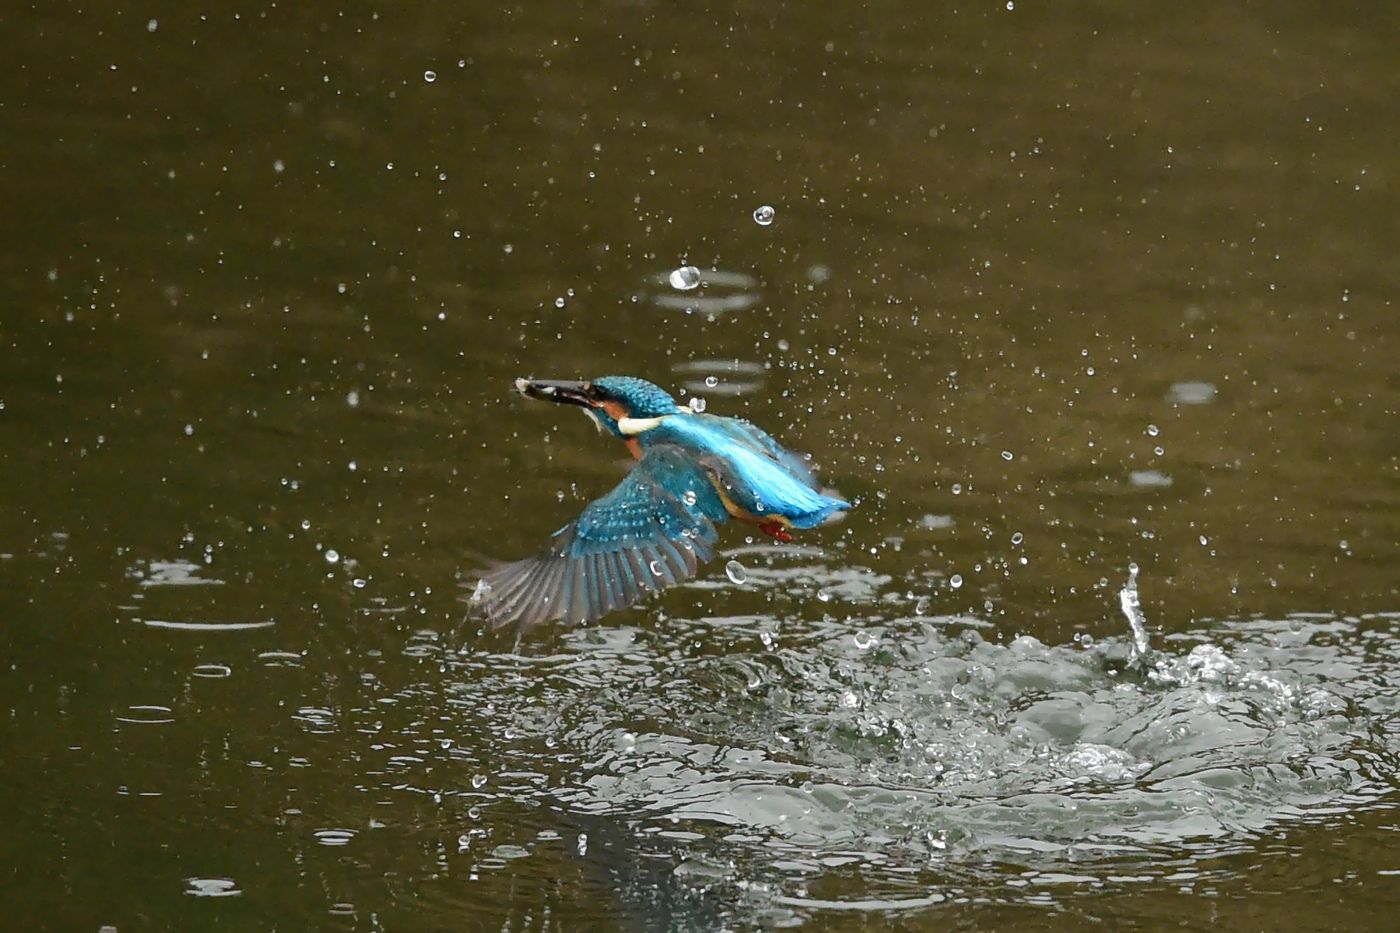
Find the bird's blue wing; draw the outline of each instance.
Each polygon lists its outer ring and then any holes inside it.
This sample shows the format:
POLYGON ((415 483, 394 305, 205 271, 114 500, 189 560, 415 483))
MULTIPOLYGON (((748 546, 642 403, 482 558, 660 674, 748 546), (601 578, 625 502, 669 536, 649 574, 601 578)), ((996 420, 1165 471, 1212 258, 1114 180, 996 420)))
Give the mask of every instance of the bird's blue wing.
POLYGON ((522 629, 553 619, 575 624, 591 621, 613 610, 632 605, 643 596, 693 577, 700 563, 712 557, 717 534, 715 526, 728 515, 707 474, 689 453, 673 445, 650 447, 626 478, 612 492, 589 504, 578 518, 555 533, 546 549, 535 556, 508 565, 484 576, 474 597, 494 628, 515 625, 522 629))

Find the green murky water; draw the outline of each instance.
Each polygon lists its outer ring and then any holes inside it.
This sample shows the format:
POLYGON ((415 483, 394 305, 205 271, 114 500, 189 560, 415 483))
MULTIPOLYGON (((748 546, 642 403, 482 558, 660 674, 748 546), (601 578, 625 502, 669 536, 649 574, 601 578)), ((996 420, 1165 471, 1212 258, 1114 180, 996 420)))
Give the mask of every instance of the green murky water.
POLYGON ((4 809, 0 886, 11 922, 25 928, 651 930, 1122 926, 1387 927, 1400 903, 1400 544, 1397 204, 1395 14, 1382 10, 983 6, 933 11, 915 2, 823 11, 751 3, 709 8, 620 3, 306 9, 281 6, 30 7, 0 14, 0 289, 0 564, 4 809), (723 558, 693 583, 587 629, 498 638, 463 620, 462 585, 493 560, 523 556, 620 476, 623 454, 572 413, 513 397, 512 378, 638 373, 810 450, 857 508, 845 523, 775 548, 728 529, 723 558), (1119 597, 1134 562, 1152 650, 1139 658, 1119 597), (672 288, 671 271, 697 266, 699 287, 672 288))

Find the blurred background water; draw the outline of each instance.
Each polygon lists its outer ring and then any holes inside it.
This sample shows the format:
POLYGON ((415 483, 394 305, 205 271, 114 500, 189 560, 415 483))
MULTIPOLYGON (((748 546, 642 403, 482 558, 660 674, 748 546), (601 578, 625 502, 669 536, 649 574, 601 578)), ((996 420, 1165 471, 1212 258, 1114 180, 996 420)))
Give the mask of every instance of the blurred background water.
POLYGON ((610 2, 511 5, 33 4, 0 13, 0 558, 4 814, 0 883, 11 922, 21 928, 850 929, 1088 925, 1387 926, 1400 902, 1395 813, 1400 771, 1400 379, 1397 375, 1397 13, 1385 7, 876 2, 821 10, 785 4, 610 2), (620 476, 624 453, 573 414, 513 397, 512 378, 639 374, 810 451, 857 508, 845 523, 777 548, 728 529, 723 555, 694 583, 587 629, 495 637, 464 618, 460 587, 493 560, 524 556, 620 476), (1139 654, 1119 601, 1133 563, 1151 648, 1139 654))

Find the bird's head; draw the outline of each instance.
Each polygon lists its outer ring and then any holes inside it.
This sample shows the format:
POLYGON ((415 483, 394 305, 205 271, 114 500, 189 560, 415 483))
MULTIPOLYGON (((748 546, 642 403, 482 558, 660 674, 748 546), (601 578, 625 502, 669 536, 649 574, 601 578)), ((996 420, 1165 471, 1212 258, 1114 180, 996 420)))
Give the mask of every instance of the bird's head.
POLYGON ((655 426, 660 418, 682 411, 668 392, 653 383, 632 376, 606 376, 589 381, 570 381, 517 379, 515 383, 517 390, 528 397, 581 407, 593 420, 599 428, 621 438, 630 438, 655 426))

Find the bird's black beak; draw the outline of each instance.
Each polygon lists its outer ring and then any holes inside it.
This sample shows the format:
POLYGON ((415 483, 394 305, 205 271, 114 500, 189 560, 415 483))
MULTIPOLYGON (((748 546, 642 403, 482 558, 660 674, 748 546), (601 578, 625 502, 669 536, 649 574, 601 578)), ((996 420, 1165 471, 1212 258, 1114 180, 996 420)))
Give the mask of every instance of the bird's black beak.
POLYGON ((522 394, 531 398, 592 408, 596 401, 596 395, 591 384, 585 381, 545 380, 518 378, 515 382, 516 389, 522 394))

